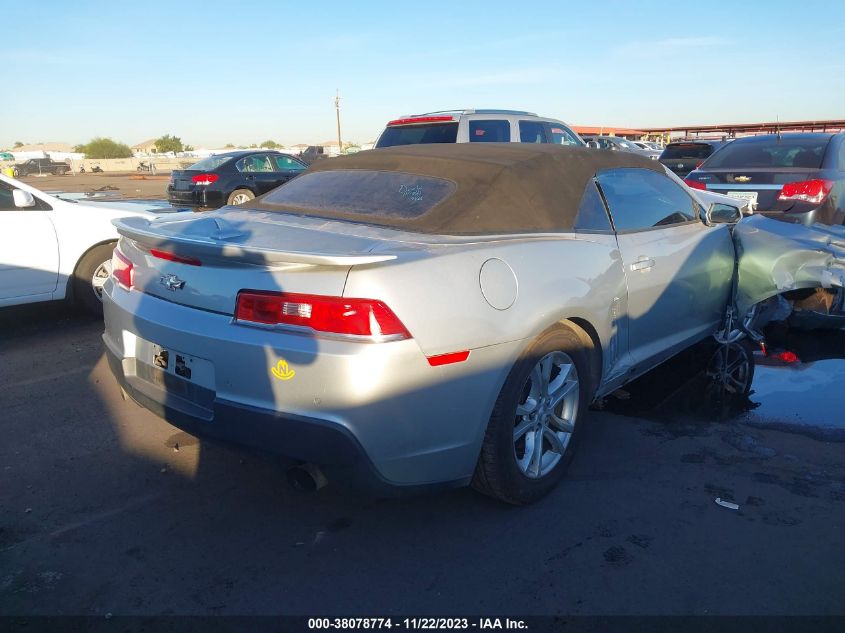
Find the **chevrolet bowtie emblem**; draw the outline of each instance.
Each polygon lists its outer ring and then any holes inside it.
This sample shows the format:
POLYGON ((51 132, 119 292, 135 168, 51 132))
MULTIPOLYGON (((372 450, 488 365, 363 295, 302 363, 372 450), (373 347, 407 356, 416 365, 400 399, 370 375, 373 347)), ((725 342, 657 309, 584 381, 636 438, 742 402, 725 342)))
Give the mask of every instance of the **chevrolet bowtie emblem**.
POLYGON ((185 285, 185 281, 178 278, 176 275, 169 274, 164 276, 160 277, 160 284, 166 287, 169 291, 174 291, 182 289, 185 285))
POLYGON ((744 176, 736 176, 734 179, 735 182, 745 183, 750 181, 751 179, 750 177, 744 176))

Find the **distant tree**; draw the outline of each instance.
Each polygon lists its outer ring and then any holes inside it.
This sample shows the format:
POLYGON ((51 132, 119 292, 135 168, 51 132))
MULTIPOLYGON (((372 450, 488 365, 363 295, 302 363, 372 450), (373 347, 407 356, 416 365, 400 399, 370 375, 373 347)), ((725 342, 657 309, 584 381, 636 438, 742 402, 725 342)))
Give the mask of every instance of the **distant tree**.
POLYGON ((259 147, 255 144, 252 144, 248 147, 251 148, 257 148, 259 147))
POLYGON ((227 143, 224 147, 224 149, 230 149, 235 148, 235 145, 231 143, 227 143))
POLYGON ((21 147, 24 146, 24 143, 20 141, 16 141, 13 147, 16 149, 21 147))
POLYGON ((175 153, 182 152, 184 148, 181 138, 170 135, 165 135, 153 141, 158 153, 163 153, 163 154, 171 152, 175 153))
POLYGON ((277 149, 284 149, 284 146, 272 140, 267 140, 260 144, 260 148, 277 149))
POLYGON ((133 156, 132 150, 125 144, 116 142, 109 138, 96 137, 89 142, 90 143, 77 145, 73 148, 75 152, 85 153, 86 158, 95 159, 124 158, 128 158, 133 156))
POLYGON ((195 151, 195 148, 191 145, 185 145, 182 151, 189 152, 195 151))

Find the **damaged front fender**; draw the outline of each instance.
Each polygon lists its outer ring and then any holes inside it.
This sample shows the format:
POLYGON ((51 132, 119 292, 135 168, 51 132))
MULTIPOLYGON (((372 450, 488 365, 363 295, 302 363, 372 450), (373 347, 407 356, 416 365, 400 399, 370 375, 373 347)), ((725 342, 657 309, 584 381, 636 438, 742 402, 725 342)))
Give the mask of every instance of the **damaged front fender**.
POLYGON ((746 314, 751 307, 769 298, 790 291, 811 288, 845 288, 845 227, 833 227, 816 224, 809 227, 770 219, 763 216, 755 215, 744 219, 734 225, 733 236, 738 259, 737 288, 735 304, 738 315, 746 314))

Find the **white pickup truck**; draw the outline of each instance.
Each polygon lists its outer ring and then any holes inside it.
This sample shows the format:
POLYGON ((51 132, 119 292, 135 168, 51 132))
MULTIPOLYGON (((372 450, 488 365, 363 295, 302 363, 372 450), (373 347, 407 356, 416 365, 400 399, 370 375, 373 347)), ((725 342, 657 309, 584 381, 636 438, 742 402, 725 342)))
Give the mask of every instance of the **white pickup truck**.
POLYGON ((104 201, 88 203, 59 198, 0 174, 0 307, 44 301, 70 299, 89 312, 97 314, 102 312, 100 300, 103 284, 110 275, 112 252, 118 236, 111 220, 129 216, 155 216, 180 209, 156 207, 155 202, 148 204, 104 201))

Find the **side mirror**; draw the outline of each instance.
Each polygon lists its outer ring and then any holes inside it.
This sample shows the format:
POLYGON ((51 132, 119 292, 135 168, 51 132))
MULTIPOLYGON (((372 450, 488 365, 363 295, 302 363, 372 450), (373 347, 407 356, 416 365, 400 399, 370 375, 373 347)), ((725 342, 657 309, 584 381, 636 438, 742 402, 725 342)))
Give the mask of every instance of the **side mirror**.
POLYGON ((588 141, 587 142, 587 146, 590 148, 597 149, 599 148, 599 144, 595 141, 592 140, 588 141))
POLYGON ((705 216, 705 223, 709 226, 717 224, 733 224, 739 221, 742 217, 741 210, 737 207, 731 205, 719 203, 713 203, 707 210, 705 216))
POLYGON ((28 208, 36 205, 35 199, 30 192, 19 189, 13 189, 13 201, 16 207, 21 208, 28 208))

